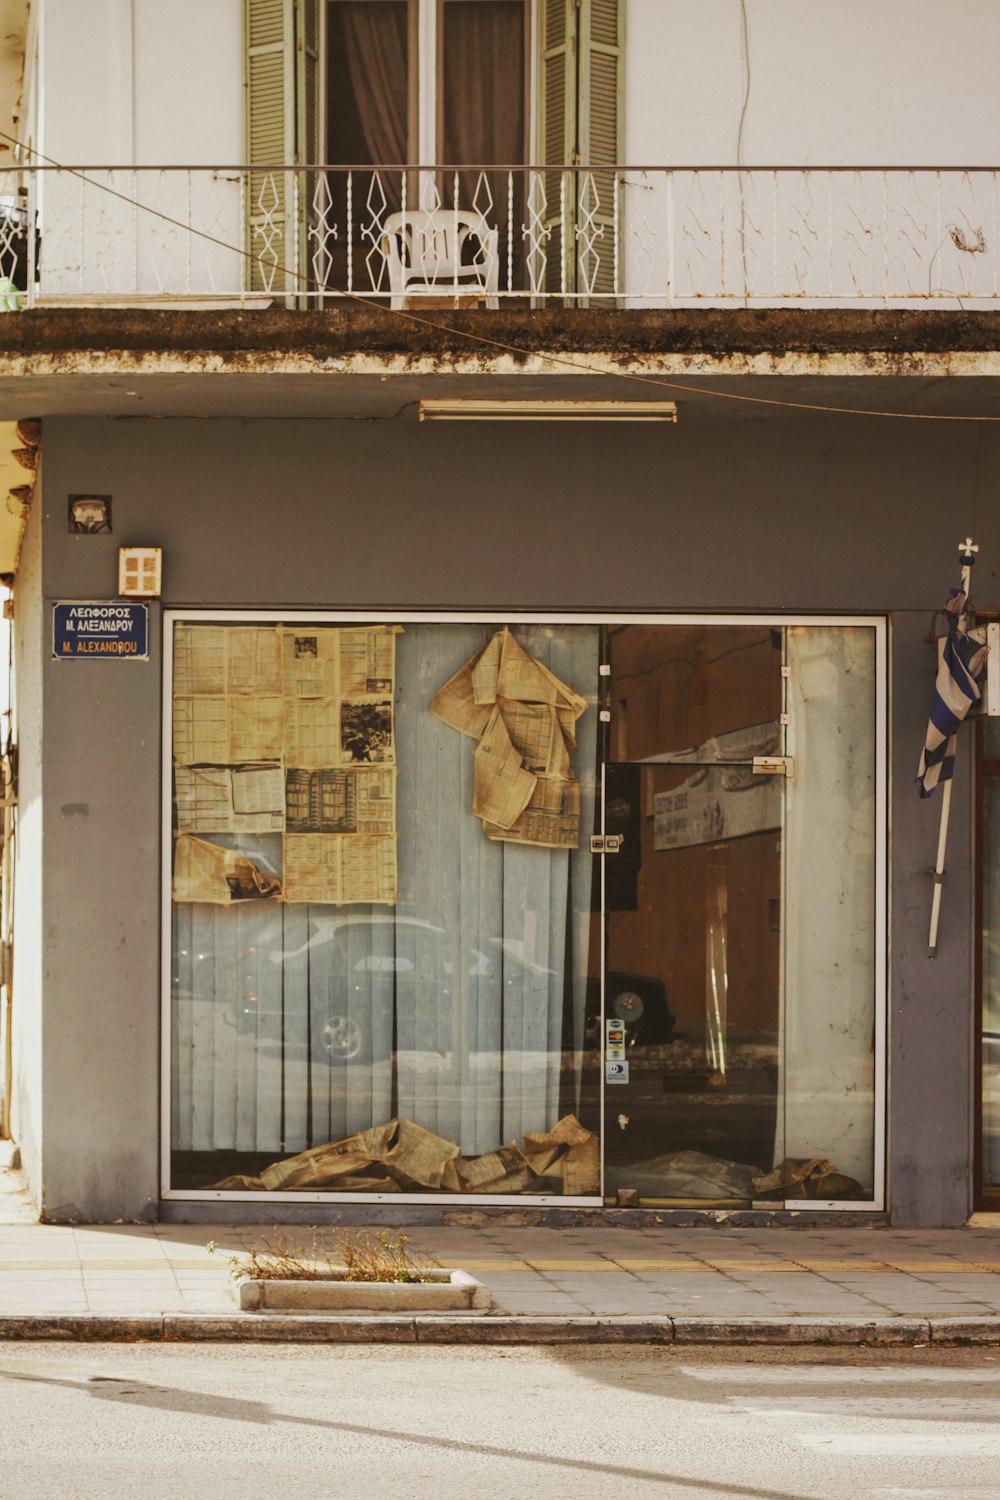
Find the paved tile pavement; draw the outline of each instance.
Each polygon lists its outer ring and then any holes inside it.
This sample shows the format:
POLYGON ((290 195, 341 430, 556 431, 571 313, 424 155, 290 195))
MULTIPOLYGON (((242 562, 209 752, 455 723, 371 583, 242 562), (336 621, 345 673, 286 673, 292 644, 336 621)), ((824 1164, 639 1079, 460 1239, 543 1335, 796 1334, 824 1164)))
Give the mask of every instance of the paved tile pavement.
MULTIPOLYGON (((494 1316, 555 1319, 606 1318, 782 1319, 987 1318, 1000 1316, 1000 1226, 952 1230, 731 1228, 713 1225, 695 1228, 512 1228, 498 1224, 479 1227, 431 1227, 409 1230, 413 1250, 440 1264, 467 1269, 491 1289, 494 1316)), ((270 1229, 176 1225, 39 1226, 16 1172, 0 1167, 0 1316, 134 1316, 179 1314, 225 1317, 236 1310, 230 1289, 230 1259, 267 1235, 270 1229)), ((302 1230, 284 1231, 294 1240, 302 1230)))

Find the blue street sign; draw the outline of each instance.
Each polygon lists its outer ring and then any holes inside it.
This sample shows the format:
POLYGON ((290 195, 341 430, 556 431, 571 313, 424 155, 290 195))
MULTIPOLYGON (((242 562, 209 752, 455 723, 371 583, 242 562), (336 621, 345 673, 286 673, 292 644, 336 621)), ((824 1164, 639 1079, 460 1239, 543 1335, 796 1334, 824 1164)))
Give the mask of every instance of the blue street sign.
POLYGON ((53 604, 53 638, 52 655, 54 659, 116 659, 149 660, 149 609, 147 604, 122 601, 94 601, 90 602, 58 603, 53 604))

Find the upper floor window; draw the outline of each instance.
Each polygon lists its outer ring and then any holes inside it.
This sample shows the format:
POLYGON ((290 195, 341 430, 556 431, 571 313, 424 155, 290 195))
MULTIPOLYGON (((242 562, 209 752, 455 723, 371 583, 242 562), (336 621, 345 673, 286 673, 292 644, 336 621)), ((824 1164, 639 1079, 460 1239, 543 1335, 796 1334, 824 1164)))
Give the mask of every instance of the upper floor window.
POLYGON ((619 161, 623 0, 247 0, 247 137, 250 162, 303 167, 325 163, 325 174, 253 174, 248 195, 248 240, 273 265, 299 272, 282 280, 262 267, 256 283, 267 291, 301 292, 307 282, 379 292, 392 243, 393 215, 461 210, 485 232, 478 248, 433 241, 446 260, 487 259, 489 271, 480 290, 513 296, 536 290, 610 291, 615 187, 614 173, 577 170, 611 167, 619 161), (603 240, 600 272, 595 276, 595 238, 603 240), (577 261, 590 247, 591 270, 582 274, 577 261), (537 171, 537 167, 566 167, 565 173, 537 171), (415 166, 456 169, 415 172, 415 166))
POLYGON ((527 67, 531 8, 526 0, 329 0, 326 7, 324 161, 333 165, 429 163, 516 165, 527 161, 527 67))

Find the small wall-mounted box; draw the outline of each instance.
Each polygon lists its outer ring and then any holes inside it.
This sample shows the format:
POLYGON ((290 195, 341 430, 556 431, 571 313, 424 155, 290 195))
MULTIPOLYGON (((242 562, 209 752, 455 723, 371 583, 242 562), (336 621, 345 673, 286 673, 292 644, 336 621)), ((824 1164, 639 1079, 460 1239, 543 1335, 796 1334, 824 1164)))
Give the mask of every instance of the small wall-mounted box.
POLYGON ((119 574, 118 591, 120 596, 146 599, 160 597, 162 585, 162 549, 158 547, 126 547, 119 549, 119 574))

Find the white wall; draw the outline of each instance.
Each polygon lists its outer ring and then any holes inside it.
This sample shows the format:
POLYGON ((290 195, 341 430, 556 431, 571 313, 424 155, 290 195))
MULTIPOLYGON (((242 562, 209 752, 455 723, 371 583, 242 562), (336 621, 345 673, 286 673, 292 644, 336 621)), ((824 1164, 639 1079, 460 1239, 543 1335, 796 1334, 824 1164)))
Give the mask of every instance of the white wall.
MULTIPOLYGON (((744 0, 751 81, 743 130, 742 161, 750 165, 801 164, 991 165, 1000 160, 1000 112, 996 107, 996 77, 1000 51, 1000 5, 988 0, 830 0, 744 0)), ((746 82, 741 0, 627 0, 625 161, 629 164, 735 164, 746 82)))
POLYGON ((242 7, 239 0, 85 0, 41 0, 42 100, 39 147, 61 162, 108 164, 231 164, 243 160, 243 121, 242 7))
MULTIPOLYGON (((958 0, 948 7, 924 0, 627 0, 625 129, 621 160, 631 166, 964 167, 1000 164, 1000 114, 994 106, 996 65, 1000 55, 1000 7, 991 0, 958 0)), ((623 192, 622 258, 628 291, 648 305, 701 305, 725 302, 906 305, 932 298, 937 306, 996 306, 1000 249, 994 234, 997 182, 992 174, 888 171, 775 175, 763 170, 736 174, 629 174, 623 192)))
MULTIPOLYGON (((45 0, 40 0, 40 84, 37 108, 39 149, 61 164, 234 165, 244 157, 243 28, 241 0, 45 0)), ((134 212, 110 195, 69 177, 45 179, 42 212, 44 290, 50 295, 184 292, 190 266, 191 287, 199 292, 239 289, 240 262, 150 215, 134 212)), ((241 243, 238 185, 207 174, 178 175, 143 172, 108 176, 108 185, 174 218, 200 226, 230 243, 241 243)))

